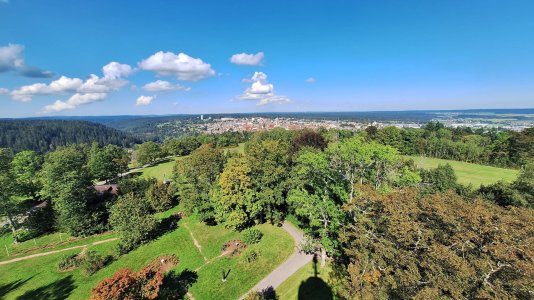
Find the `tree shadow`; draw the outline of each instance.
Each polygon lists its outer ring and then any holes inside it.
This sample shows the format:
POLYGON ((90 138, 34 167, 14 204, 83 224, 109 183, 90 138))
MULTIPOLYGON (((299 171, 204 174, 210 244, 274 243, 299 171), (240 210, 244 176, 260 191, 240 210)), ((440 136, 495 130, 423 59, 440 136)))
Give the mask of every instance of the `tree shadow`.
POLYGON ((0 285, 0 299, 5 299, 5 296, 12 291, 16 290, 26 283, 27 282, 31 280, 34 276, 32 276, 28 278, 23 280, 21 279, 16 280, 6 284, 0 285))
POLYGON ((314 276, 309 278, 301 283, 299 287, 298 296, 298 300, 329 300, 333 299, 333 293, 331 287, 322 279, 318 277, 318 272, 317 267, 318 261, 317 256, 318 255, 314 254, 313 259, 313 264, 314 276))
POLYGON ((72 278, 72 274, 68 276, 42 287, 29 291, 22 295, 17 298, 17 300, 30 300, 39 299, 56 300, 60 300, 68 298, 71 293, 76 287, 72 278))
POLYGON ((300 284, 298 294, 298 300, 329 300, 333 299, 333 295, 332 290, 328 284, 318 277, 311 277, 304 281, 300 284))
POLYGON ((190 287, 198 280, 198 276, 196 272, 186 269, 177 275, 175 271, 169 272, 164 278, 163 283, 161 287, 158 299, 184 299, 190 287))
POLYGON ((178 213, 177 213, 170 216, 160 220, 160 221, 154 234, 154 238, 160 237, 161 236, 170 231, 175 230, 178 226, 178 222, 182 219, 182 215, 178 213))
POLYGON ((267 288, 262 290, 263 291, 259 292, 260 295, 262 300, 275 300, 279 299, 274 288, 271 286, 267 288))

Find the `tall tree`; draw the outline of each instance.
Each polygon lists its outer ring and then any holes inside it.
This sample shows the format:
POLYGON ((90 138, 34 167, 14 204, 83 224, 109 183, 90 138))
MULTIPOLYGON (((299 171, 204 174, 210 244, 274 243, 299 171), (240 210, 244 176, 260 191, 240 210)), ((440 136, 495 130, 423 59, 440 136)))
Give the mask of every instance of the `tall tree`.
POLYGON ((0 148, 0 214, 6 217, 9 225, 9 226, 14 234, 16 230, 16 225, 13 216, 15 212, 16 208, 16 203, 13 198, 15 194, 15 185, 14 178, 11 166, 12 153, 10 149, 0 148))
POLYGON ((104 147, 100 147, 95 142, 91 149, 88 166, 92 176, 98 180, 110 180, 115 178, 120 174, 124 173, 128 169, 129 157, 127 150, 125 149, 111 144, 104 147))
POLYGON ((35 152, 30 150, 20 152, 15 155, 11 163, 14 175, 16 179, 17 193, 22 196, 29 196, 36 199, 41 186, 37 176, 42 164, 42 157, 35 152))
POLYGON ((85 152, 77 146, 69 146, 67 147, 62 147, 46 156, 40 176, 43 187, 41 193, 43 197, 51 200, 58 215, 58 224, 60 228, 75 236, 85 236, 103 230, 101 216, 102 218, 102 207, 97 207, 95 201, 95 193, 92 187, 91 177, 87 169, 86 162, 87 158, 85 152))
POLYGON ((294 210, 295 214, 302 219, 306 224, 307 234, 313 239, 320 242, 322 246, 321 249, 322 265, 324 266, 327 254, 335 254, 338 245, 337 236, 343 216, 339 208, 347 194, 345 184, 339 173, 330 168, 330 163, 326 154, 322 152, 306 149, 299 152, 295 160, 296 164, 292 170, 293 186, 289 192, 287 201, 294 210))
POLYGON ((152 141, 149 141, 137 146, 137 160, 139 164, 143 165, 155 162, 156 160, 161 158, 163 155, 160 145, 152 141))
POLYGON ((189 156, 176 162, 174 169, 174 180, 177 186, 179 199, 187 212, 196 212, 200 214, 202 219, 206 221, 213 218, 213 209, 210 199, 210 191, 214 185, 223 168, 226 158, 223 152, 219 149, 215 148, 210 144, 204 144, 196 150, 189 156))

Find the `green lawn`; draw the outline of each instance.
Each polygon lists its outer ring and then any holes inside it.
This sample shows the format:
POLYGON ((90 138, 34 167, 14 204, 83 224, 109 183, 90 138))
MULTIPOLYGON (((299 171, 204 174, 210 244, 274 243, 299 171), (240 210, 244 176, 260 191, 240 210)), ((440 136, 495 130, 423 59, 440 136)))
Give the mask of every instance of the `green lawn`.
POLYGON ((520 171, 511 169, 500 168, 464 162, 425 157, 411 156, 407 156, 407 158, 413 159, 418 166, 426 169, 435 168, 440 164, 450 164, 455 171, 459 182, 463 184, 472 184, 475 188, 480 186, 481 184, 488 185, 496 182, 500 180, 507 182, 513 182, 517 177, 520 171))
MULTIPOLYGON (((60 299, 67 298, 71 299, 87 299, 92 288, 101 280, 112 275, 119 269, 128 267, 137 270, 155 258, 162 255, 174 254, 181 260, 174 271, 193 270, 203 266, 197 273, 198 277, 197 282, 193 284, 191 291, 197 300, 212 299, 215 294, 218 299, 235 299, 247 291, 290 255, 294 247, 292 238, 281 228, 269 225, 259 225, 258 227, 265 235, 259 244, 250 247, 258 250, 261 254, 258 260, 250 264, 240 256, 231 258, 218 256, 222 246, 227 240, 239 238, 240 234, 226 229, 222 226, 208 226, 199 223, 197 217, 191 216, 180 221, 176 229, 145 245, 121 257, 105 268, 89 277, 82 274, 80 270, 68 272, 60 272, 56 270, 57 263, 64 255, 78 253, 79 249, 0 266, 0 295, 5 299, 60 299), (183 224, 187 224, 201 245, 203 254, 211 260, 206 264, 202 255, 195 246, 189 232, 183 224), (221 282, 221 272, 231 270, 226 282, 221 282)), ((112 254, 118 242, 117 241, 89 247, 103 254, 112 254)), ((164 217, 179 209, 175 208, 170 211, 158 215, 164 217)))
POLYGON ((165 179, 171 179, 172 177, 173 169, 176 161, 181 159, 184 157, 177 157, 175 158, 174 158, 169 161, 160 163, 156 165, 149 167, 146 168, 141 171, 143 177, 153 177, 160 181, 162 181, 165 179))
POLYGON ((322 270, 317 263, 317 276, 315 276, 314 263, 310 262, 291 276, 276 289, 276 294, 279 298, 279 300, 315 299, 320 300, 325 300, 332 299, 332 291, 328 284, 330 268, 328 263, 322 270))

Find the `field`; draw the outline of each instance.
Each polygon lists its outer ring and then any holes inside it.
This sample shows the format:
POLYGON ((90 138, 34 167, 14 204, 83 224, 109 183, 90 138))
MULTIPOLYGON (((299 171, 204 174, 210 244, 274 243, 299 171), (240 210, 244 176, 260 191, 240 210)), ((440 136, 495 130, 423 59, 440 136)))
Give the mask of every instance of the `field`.
POLYGON ((457 161, 433 158, 414 156, 406 156, 409 158, 414 160, 419 167, 428 169, 431 168, 435 168, 439 165, 450 164, 455 171, 458 178, 459 183, 466 184, 466 185, 471 184, 475 187, 478 187, 483 184, 488 185, 496 182, 500 180, 507 182, 511 182, 515 180, 519 174, 518 170, 500 168, 476 164, 457 161))
POLYGON ((184 157, 175 157, 177 158, 170 159, 170 161, 159 163, 153 166, 149 167, 146 168, 141 171, 143 177, 153 177, 159 180, 159 181, 163 181, 165 179, 172 179, 172 175, 174 166, 176 161, 181 159, 184 157))
MULTIPOLYGON (((109 265, 91 276, 86 276, 78 269, 68 272, 59 272, 56 267, 58 262, 63 256, 80 252, 80 249, 35 258, 0 266, 0 295, 5 299, 87 299, 92 288, 101 280, 112 275, 119 269, 128 267, 137 270, 158 256, 170 254, 175 254, 181 260, 174 270, 177 275, 187 270, 197 276, 190 290, 196 299, 210 299, 212 295, 218 295, 218 299, 236 299, 288 257, 293 251, 293 239, 281 228, 265 224, 257 226, 264 234, 263 239, 257 244, 249 247, 258 250, 261 254, 257 260, 249 264, 240 256, 233 257, 219 256, 222 245, 228 240, 240 238, 240 233, 228 230, 221 226, 208 226, 199 222, 195 216, 183 218, 178 224, 178 228, 145 245, 119 258, 109 265), (221 273, 223 271, 231 270, 226 282, 221 282, 221 273), (196 237, 201 250, 196 248, 192 236, 196 237)), ((107 243, 89 247, 101 254, 113 254, 117 241, 107 243)), ((162 218, 179 209, 175 208, 166 214, 161 214, 162 218)))

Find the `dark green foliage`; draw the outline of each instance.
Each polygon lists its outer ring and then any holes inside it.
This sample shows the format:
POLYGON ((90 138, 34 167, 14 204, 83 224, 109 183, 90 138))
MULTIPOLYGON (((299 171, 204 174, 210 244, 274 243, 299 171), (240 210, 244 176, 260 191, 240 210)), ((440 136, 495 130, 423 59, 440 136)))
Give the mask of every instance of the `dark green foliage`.
POLYGON ((143 198, 138 198, 133 192, 125 195, 120 196, 112 207, 109 221, 113 228, 115 230, 120 234, 120 240, 119 251, 121 254, 126 253, 134 249, 140 245, 150 240, 154 235, 157 228, 157 223, 154 217, 150 214, 151 208, 147 201, 143 198))
POLYGON ((152 209, 157 212, 161 212, 166 210, 172 207, 174 203, 175 188, 169 184, 159 183, 161 182, 156 182, 150 186, 146 192, 146 197, 152 209))
POLYGON ((262 238, 263 237, 263 233, 259 230, 255 228, 248 228, 243 231, 243 242, 249 245, 258 243, 262 238))
POLYGON ((181 156, 188 155, 200 146, 201 144, 196 137, 188 136, 180 138, 174 138, 166 139, 163 144, 163 149, 166 154, 176 156, 181 156))
POLYGON ((43 158, 34 151, 25 150, 18 153, 14 156, 11 163, 14 175, 15 175, 17 186, 16 191, 19 196, 28 196, 36 199, 41 186, 41 184, 38 179, 37 175, 43 163, 43 158))
POLYGON ((174 181, 178 190, 179 201, 183 206, 187 213, 195 212, 200 214, 203 220, 207 221, 214 218, 213 208, 210 199, 210 192, 219 175, 222 171, 226 158, 223 152, 219 149, 214 148, 211 144, 205 144, 197 149, 188 157, 177 161, 174 168, 174 181))
POLYGON ((149 141, 137 146, 137 162, 141 165, 143 165, 153 163, 164 156, 164 153, 161 148, 160 145, 154 142, 150 141, 149 141))
POLYGON ((58 263, 57 269, 60 271, 67 271, 78 267, 83 263, 83 259, 81 259, 80 254, 70 254, 72 255, 67 255, 62 257, 58 263))
POLYGON ((103 145, 112 144, 124 147, 129 147, 136 143, 140 143, 140 139, 121 131, 98 124, 83 121, 61 120, 0 120, 0 147, 7 147, 11 148, 16 152, 27 150, 32 150, 41 153, 45 153, 49 151, 54 150, 61 146, 84 143, 89 144, 95 141, 99 144, 103 145))
POLYGON ((139 198, 143 198, 151 186, 155 185, 158 181, 154 178, 146 178, 138 177, 136 178, 124 178, 119 181, 119 187, 118 187, 120 195, 124 195, 132 193, 139 198))
POLYGON ((259 258, 260 254, 260 252, 254 249, 244 251, 243 258, 249 264, 255 261, 259 258))
POLYGON ((534 165, 531 164, 526 166, 521 172, 517 180, 511 184, 500 181, 494 184, 487 186, 481 186, 478 193, 486 199, 496 203, 501 206, 507 206, 511 205, 513 206, 534 208, 534 165))
POLYGON ((451 189, 455 190, 458 186, 457 177, 452 167, 448 164, 444 165, 439 165, 437 168, 429 170, 421 170, 421 176, 424 183, 430 184, 430 188, 435 191, 443 192, 447 191, 451 189))
POLYGON ((28 214, 28 218, 24 221, 23 225, 26 229, 32 233, 32 237, 36 237, 48 233, 55 231, 55 216, 53 211, 52 206, 49 202, 45 202, 39 206, 33 208, 28 214))
POLYGON ((20 229, 18 230, 17 230, 12 234, 14 241, 19 242, 23 242, 31 239, 35 237, 35 235, 32 231, 25 229, 20 229))
POLYGON ((86 166, 86 153, 77 146, 61 147, 56 151, 50 153, 46 156, 40 176, 43 186, 41 193, 45 198, 51 200, 57 215, 57 219, 58 227, 68 233, 74 236, 85 236, 105 230, 105 207, 97 198, 94 189, 91 188, 92 184, 91 177, 86 166))
POLYGON ((83 253, 83 261, 81 265, 84 273, 86 276, 90 276, 98 271, 108 264, 112 261, 112 257, 108 255, 109 256, 103 256, 99 254, 93 250, 89 250, 83 253))
POLYGON ((10 149, 0 148, 0 216, 5 216, 12 231, 15 232, 16 228, 15 221, 13 217, 16 211, 17 207, 17 203, 12 199, 16 192, 16 187, 15 183, 13 179, 14 177, 11 166, 12 152, 10 149))
POLYGON ((113 145, 107 145, 104 147, 99 147, 95 142, 91 149, 88 165, 90 171, 93 178, 97 180, 109 180, 113 179, 124 172, 128 169, 129 157, 128 152, 123 148, 113 145))

